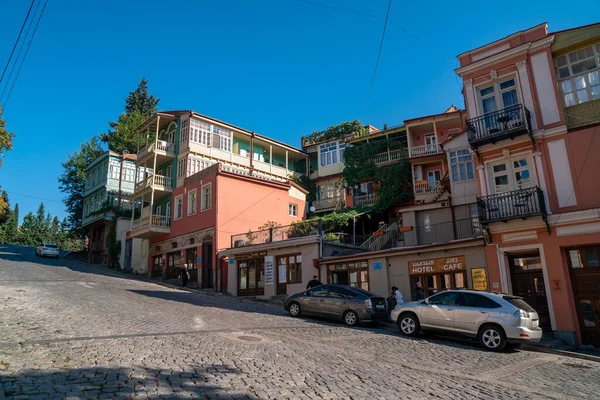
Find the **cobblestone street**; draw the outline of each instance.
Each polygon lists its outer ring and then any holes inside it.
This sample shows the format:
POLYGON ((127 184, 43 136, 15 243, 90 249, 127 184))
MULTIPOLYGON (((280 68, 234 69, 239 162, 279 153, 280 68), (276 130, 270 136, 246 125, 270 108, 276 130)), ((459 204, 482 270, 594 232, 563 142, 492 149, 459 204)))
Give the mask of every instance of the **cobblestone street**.
POLYGON ((33 249, 0 245, 0 399, 86 399, 103 398, 300 399, 462 399, 467 398, 526 399, 600 398, 600 364, 592 362, 540 353, 514 350, 498 354, 486 352, 474 345, 435 338, 408 339, 387 328, 349 328, 339 324, 313 320, 293 319, 274 307, 239 302, 231 298, 186 292, 93 269, 66 260, 36 259, 33 249))

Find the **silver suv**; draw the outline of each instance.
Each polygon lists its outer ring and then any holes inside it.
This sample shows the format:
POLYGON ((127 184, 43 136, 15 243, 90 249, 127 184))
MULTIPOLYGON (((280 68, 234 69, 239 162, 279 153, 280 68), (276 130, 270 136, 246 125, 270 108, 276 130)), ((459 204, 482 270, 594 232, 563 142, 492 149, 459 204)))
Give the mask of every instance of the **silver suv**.
POLYGON ((507 342, 532 341, 538 341, 542 336, 542 331, 539 327, 539 317, 535 310, 525 302, 522 298, 510 295, 467 290, 448 290, 432 296, 424 300, 401 304, 395 307, 391 314, 392 320, 396 320, 401 334, 408 336, 416 336, 421 331, 441 331, 450 332, 477 338, 486 349, 493 351, 500 351, 506 346, 507 342))

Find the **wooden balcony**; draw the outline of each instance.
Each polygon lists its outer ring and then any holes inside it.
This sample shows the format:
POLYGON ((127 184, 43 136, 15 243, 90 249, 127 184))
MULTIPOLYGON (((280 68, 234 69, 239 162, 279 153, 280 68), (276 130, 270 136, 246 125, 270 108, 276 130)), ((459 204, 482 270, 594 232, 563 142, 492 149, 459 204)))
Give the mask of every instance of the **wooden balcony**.
POLYGON ((155 193, 154 199, 157 199, 172 192, 172 178, 159 175, 152 175, 147 177, 143 180, 135 185, 135 196, 139 196, 144 192, 150 192, 150 189, 154 189, 155 193))
POLYGON ((335 208, 343 208, 342 196, 335 196, 328 198, 323 198, 312 202, 312 206, 315 207, 315 211, 317 211, 335 208))
POLYGON ((175 157, 174 144, 170 142, 161 140, 156 140, 143 148, 138 152, 137 157, 136 164, 141 165, 148 161, 156 154, 157 160, 157 165, 162 164, 175 157))
POLYGON ((132 221, 131 238, 138 238, 147 239, 159 235, 170 233, 170 228, 171 216, 153 215, 153 217, 147 216, 132 221))
POLYGON ((377 202, 377 198, 375 194, 371 192, 371 194, 362 195, 353 197, 354 207, 364 206, 371 205, 375 204, 377 202))
POLYGON ((525 219, 530 217, 541 216, 546 222, 547 213, 543 191, 537 187, 522 189, 504 193, 500 193, 477 198, 477 203, 480 221, 483 224, 494 222, 504 222, 514 219, 525 219))
POLYGON ((443 154, 443 150, 441 148, 438 144, 434 144, 430 145, 414 146, 409 148, 409 157, 412 158, 422 157, 443 154))
POLYGON ((474 147, 490 143, 493 144, 501 140, 510 139, 523 134, 527 134, 531 136, 532 131, 531 124, 531 119, 529 110, 521 104, 517 104, 505 108, 501 110, 492 112, 466 121, 467 132, 469 143, 474 147))
POLYGON ((385 152, 379 153, 374 156, 371 161, 377 165, 389 163, 406 160, 408 157, 408 149, 404 148, 405 149, 400 149, 390 150, 385 152))

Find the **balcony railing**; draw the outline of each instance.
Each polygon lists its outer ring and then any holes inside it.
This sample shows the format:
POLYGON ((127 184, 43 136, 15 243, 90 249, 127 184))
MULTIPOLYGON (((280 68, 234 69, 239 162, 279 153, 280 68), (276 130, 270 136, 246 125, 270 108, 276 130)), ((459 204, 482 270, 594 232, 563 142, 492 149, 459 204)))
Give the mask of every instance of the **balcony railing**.
POLYGON ((479 220, 468 218, 459 220, 445 222, 423 226, 409 227, 402 227, 396 238, 396 247, 405 247, 427 245, 437 243, 444 243, 456 240, 461 240, 481 237, 483 232, 479 220))
POLYGON ((374 156, 372 160, 375 164, 382 164, 397 161, 404 160, 408 158, 408 151, 407 147, 402 149, 397 149, 379 153, 374 156))
POLYGON ((147 177, 142 181, 137 183, 135 187, 135 192, 138 192, 150 187, 154 186, 155 188, 164 189, 172 189, 172 178, 160 175, 152 175, 147 177))
POLYGON ((273 227, 271 228, 233 235, 231 237, 231 247, 241 247, 250 245, 270 243, 275 241, 279 241, 296 238, 311 236, 318 236, 322 230, 320 220, 308 221, 300 222, 286 226, 273 227))
POLYGON ((494 142, 512 137, 520 134, 531 133, 531 119, 529 110, 521 104, 517 104, 505 108, 501 110, 487 113, 479 117, 467 120, 466 124, 469 143, 473 145, 480 145, 494 142))
POLYGON ((371 192, 371 194, 362 195, 358 196, 354 196, 353 199, 354 205, 355 207, 360 206, 372 205, 376 203, 377 199, 375 194, 371 192))
POLYGON ((138 153, 138 159, 141 159, 146 156, 146 155, 155 151, 160 154, 169 156, 174 157, 174 144, 170 142, 162 140, 157 140, 142 148, 138 153))
POLYGON ((317 200, 313 201, 312 204, 315 208, 317 210, 331 208, 341 205, 342 201, 342 197, 340 196, 333 196, 335 197, 324 198, 317 200))
POLYGON ((132 232, 134 232, 146 228, 170 228, 170 224, 171 218, 170 216, 154 215, 152 217, 148 216, 143 217, 139 219, 132 220, 132 232))
POLYGON ((441 181, 425 181, 415 182, 414 189, 414 193, 417 194, 424 194, 437 191, 442 186, 441 181))
POLYGON ((477 203, 480 221, 484 223, 536 216, 540 215, 546 218, 547 214, 543 191, 537 187, 522 189, 509 192, 496 194, 477 198, 477 203))
POLYGON ((438 144, 432 144, 430 145, 415 146, 409 148, 409 156, 412 158, 416 157, 420 157, 439 154, 444 152, 438 144))

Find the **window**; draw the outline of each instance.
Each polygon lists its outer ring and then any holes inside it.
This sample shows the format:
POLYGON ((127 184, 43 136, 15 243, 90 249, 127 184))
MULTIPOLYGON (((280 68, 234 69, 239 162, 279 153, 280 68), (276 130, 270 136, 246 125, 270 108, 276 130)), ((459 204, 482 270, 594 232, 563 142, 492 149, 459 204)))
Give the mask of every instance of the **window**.
POLYGON ((457 301, 459 293, 457 292, 444 292, 442 293, 437 295, 433 297, 428 300, 428 304, 435 305, 445 305, 452 306, 457 304, 457 301))
POLYGON ((332 287, 329 287, 328 296, 330 297, 346 299, 351 299, 355 298, 355 295, 350 291, 341 287, 334 286, 330 286, 332 287))
POLYGON ((153 215, 160 216, 161 214, 161 212, 162 210, 160 205, 159 205, 155 207, 155 214, 153 215))
POLYGON ((171 215, 171 202, 167 202, 165 206, 165 215, 168 217, 172 216, 171 215))
POLYGON ((193 157, 190 157, 187 161, 187 176, 190 176, 204 169, 209 167, 215 163, 201 159, 193 157))
POLYGON ((430 218, 429 214, 423 214, 423 223, 424 231, 426 232, 430 232, 431 230, 430 218))
POLYGON ((167 178, 171 178, 172 176, 172 166, 170 165, 166 167, 165 171, 165 175, 167 178))
POLYGON ((190 215, 196 214, 197 193, 196 189, 188 191, 188 195, 187 214, 190 215))
POLYGON ((277 265, 285 265, 287 269, 287 284, 293 284, 302 283, 302 255, 290 255, 288 256, 282 256, 277 258, 277 265))
POLYGON ((477 294, 471 293, 462 293, 461 297, 459 301, 459 305, 468 307, 485 308, 497 308, 502 307, 498 303, 491 299, 485 296, 477 294))
POLYGON ((565 107, 583 103, 593 100, 600 99, 600 44, 597 44, 556 58, 556 68, 565 107))
POLYGON ((328 293, 329 286, 325 285, 321 285, 309 291, 309 295, 312 297, 326 297, 328 293))
POLYGON ((450 160, 452 175, 453 182, 463 181, 476 179, 475 178, 474 166, 472 156, 468 149, 462 149, 464 150, 452 151, 450 153, 450 160))
POLYGON ((481 234, 481 227, 479 219, 479 210, 477 204, 474 204, 470 206, 471 218, 472 222, 473 232, 477 234, 481 234))
POLYGON ((296 204, 290 203, 289 206, 289 216, 297 217, 298 215, 298 205, 296 204))
POLYGON ((523 158, 521 159, 516 159, 491 166, 491 172, 495 193, 500 193, 528 188, 529 188, 535 185, 532 178, 530 170, 530 164, 528 159, 523 158))
POLYGON ((177 219, 175 220, 182 218, 182 206, 183 208, 182 200, 183 200, 181 195, 180 195, 176 197, 175 202, 176 203, 175 207, 175 212, 174 219, 177 219))
POLYGON ((190 126, 190 141, 201 144, 207 146, 212 146, 212 140, 211 125, 196 119, 192 119, 190 126))
POLYGON ((571 249, 567 251, 567 256, 571 269, 594 268, 600 268, 600 246, 590 246, 575 249, 571 249))
POLYGON ((109 174, 110 178, 115 179, 119 179, 119 175, 120 171, 119 170, 119 166, 111 163, 109 166, 109 174))
MULTIPOLYGON (((180 138, 181 138, 180 142, 182 143, 186 141, 188 137, 189 129, 189 121, 188 119, 181 121, 181 125, 180 138)), ((171 143, 173 143, 173 138, 171 133, 169 133, 168 140, 171 143)))
POLYGON ((515 77, 501 82, 495 82, 490 86, 484 87, 478 90, 483 112, 485 114, 503 109, 519 103, 518 95, 517 94, 515 77))
POLYGON ((186 160, 184 159, 182 159, 178 161, 178 164, 177 177, 184 177, 185 175, 186 160))
POLYGON ((212 187, 211 182, 207 184, 202 186, 201 191, 202 195, 201 200, 201 211, 205 211, 210 209, 211 207, 212 195, 212 187))
POLYGON ((320 152, 320 156, 321 160, 320 162, 321 166, 327 166, 335 164, 339 162, 343 162, 344 156, 345 146, 346 146, 344 142, 340 141, 341 142, 333 142, 319 145, 320 152))
POLYGON ((232 138, 232 131, 219 127, 213 125, 213 129, 214 139, 213 146, 218 148, 224 151, 231 152, 232 138))
POLYGON ((135 170, 131 168, 127 167, 124 172, 125 175, 124 180, 128 182, 134 182, 134 178, 135 170))

